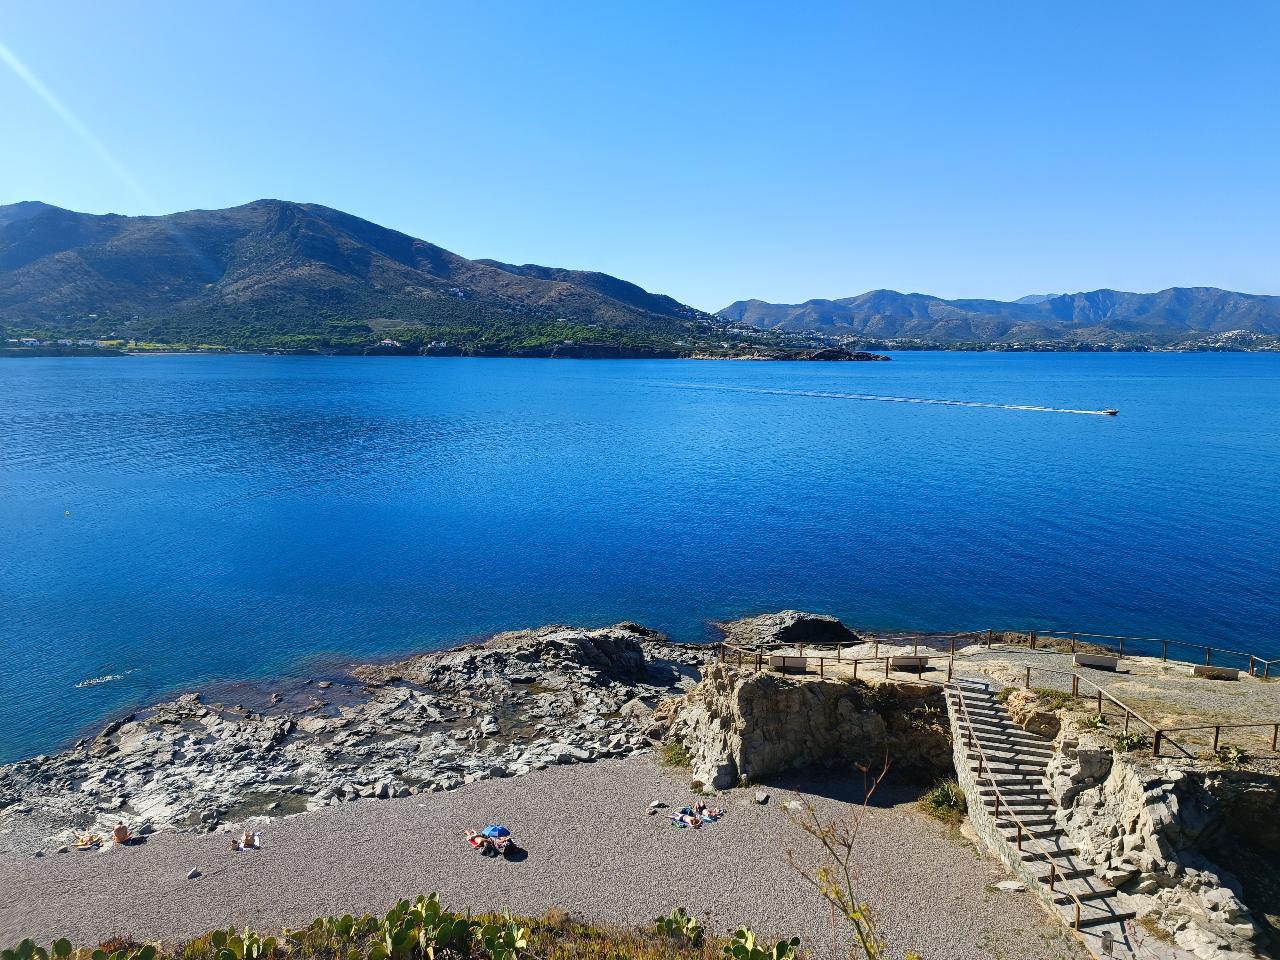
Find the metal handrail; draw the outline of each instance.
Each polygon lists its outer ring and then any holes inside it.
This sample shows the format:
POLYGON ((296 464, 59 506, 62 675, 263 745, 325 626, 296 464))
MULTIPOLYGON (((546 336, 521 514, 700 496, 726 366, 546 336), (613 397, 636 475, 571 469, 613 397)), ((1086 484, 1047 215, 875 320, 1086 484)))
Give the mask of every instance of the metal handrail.
POLYGON ((1184 733, 1210 730, 1214 731, 1212 750, 1216 753, 1219 748, 1222 730, 1254 728, 1268 728, 1272 729, 1271 751, 1276 753, 1280 739, 1280 722, 1256 722, 1250 723, 1208 724, 1180 727, 1162 728, 1156 732, 1153 756, 1159 756, 1159 749, 1161 741, 1166 738, 1168 734, 1176 732, 1184 733))
POLYGON ((1195 759, 1195 755, 1182 744, 1177 742, 1170 734, 1207 730, 1214 730, 1213 750, 1217 752, 1222 729, 1272 728, 1271 750, 1275 752, 1280 744, 1280 722, 1270 721, 1189 725, 1180 727, 1158 727, 1149 721, 1097 683, 1075 672, 1061 671, 1048 668, 1026 666, 1025 671, 1025 687, 1030 690, 1030 680, 1033 669, 1044 673, 1072 677, 1072 697, 1080 698, 1079 684, 1082 680, 1097 692, 1099 716, 1103 715, 1103 699, 1108 700, 1124 711, 1125 722, 1124 731, 1128 733, 1130 717, 1144 725, 1152 734, 1152 757, 1160 757, 1162 744, 1169 741, 1186 759, 1195 759))
MULTIPOLYGON (((1249 661, 1248 673, 1256 677, 1260 665, 1262 669, 1262 677, 1267 680, 1272 665, 1280 664, 1280 658, 1268 659, 1247 651, 1219 647, 1211 645, 1154 637, 1138 637, 1051 629, 1038 631, 1026 631, 1033 648, 1037 635, 1071 640, 1074 653, 1079 638, 1118 641, 1118 654, 1124 656, 1126 642, 1135 643, 1157 643, 1162 645, 1161 660, 1169 661, 1169 647, 1173 646, 1204 650, 1204 664, 1212 666, 1214 653, 1244 658, 1249 661)), ((1110 648, 1111 644, 1098 644, 1110 648)))
MULTIPOLYGON (((981 743, 974 735, 974 727, 961 686, 953 683, 949 688, 956 692, 959 705, 965 721, 968 748, 976 750, 979 758, 978 777, 982 777, 985 769, 991 767, 981 743)), ((1032 834, 1005 799, 993 771, 989 781, 996 799, 994 818, 998 820, 1000 816, 1002 803, 1005 809, 1006 817, 1014 822, 1017 828, 1016 849, 1021 853, 1024 832, 1030 838, 1032 834)), ((1075 914, 1074 929, 1079 930, 1081 921, 1082 901, 1074 891, 1066 888, 1065 892, 1074 900, 1075 914)), ((1058 865, 1047 850, 1045 858, 1050 866, 1049 889, 1054 892, 1058 876, 1058 865)))
MULTIPOLYGON (((950 654, 924 655, 902 653, 868 657, 825 656, 802 653, 792 655, 780 654, 787 659, 801 659, 806 661, 806 670, 808 661, 817 661, 819 666, 818 676, 825 676, 826 664, 831 663, 843 667, 853 665, 852 680, 858 680, 859 664, 874 663, 883 665, 883 674, 887 679, 893 671, 892 664, 893 659, 903 658, 923 661, 916 673, 921 677, 925 668, 930 661, 943 660, 947 662, 947 681, 951 680, 954 674, 955 657, 950 654)), ((766 658, 775 655, 722 641, 718 646, 720 662, 725 662, 727 653, 737 653, 737 665, 741 667, 751 663, 757 673, 766 668, 766 658)), ((899 672, 910 672, 899 668, 899 672)))

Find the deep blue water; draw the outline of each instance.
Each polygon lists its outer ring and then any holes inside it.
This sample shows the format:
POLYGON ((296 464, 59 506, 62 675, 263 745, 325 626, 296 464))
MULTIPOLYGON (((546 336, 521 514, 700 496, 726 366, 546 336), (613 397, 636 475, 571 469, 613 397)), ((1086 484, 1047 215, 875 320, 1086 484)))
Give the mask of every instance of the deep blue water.
POLYGON ((633 618, 687 640, 707 636, 706 620, 790 606, 832 612, 857 625, 890 628, 1058 627, 1151 635, 1280 653, 1280 355, 906 354, 882 364, 165 357, 0 361, 0 761, 51 749, 113 712, 206 681, 287 674, 331 657, 358 657, 434 646, 494 630, 558 622, 600 624, 633 618), (1118 407, 1114 417, 806 397, 804 391, 852 392, 1092 409, 1118 407), (130 671, 123 679, 78 690, 78 680, 130 671))

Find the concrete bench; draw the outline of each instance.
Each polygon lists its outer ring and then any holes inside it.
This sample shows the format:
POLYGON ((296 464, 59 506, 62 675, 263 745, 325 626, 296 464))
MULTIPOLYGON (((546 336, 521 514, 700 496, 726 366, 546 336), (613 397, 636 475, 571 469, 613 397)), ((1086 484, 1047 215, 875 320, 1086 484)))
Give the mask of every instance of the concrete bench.
POLYGON ((920 656, 901 655, 890 657, 890 669, 895 670, 913 672, 921 672, 929 667, 927 657, 920 656))
POLYGON ((1119 658, 1115 656, 1081 653, 1076 653, 1073 658, 1073 665, 1077 667, 1085 667, 1116 672, 1119 658))
POLYGON ((1206 665, 1191 665, 1188 676, 1212 679, 1233 681, 1239 679, 1240 670, 1236 669, 1206 665))
POLYGON ((776 654, 770 654, 769 659, 769 668, 786 673, 803 673, 808 671, 808 658, 799 656, 776 654))

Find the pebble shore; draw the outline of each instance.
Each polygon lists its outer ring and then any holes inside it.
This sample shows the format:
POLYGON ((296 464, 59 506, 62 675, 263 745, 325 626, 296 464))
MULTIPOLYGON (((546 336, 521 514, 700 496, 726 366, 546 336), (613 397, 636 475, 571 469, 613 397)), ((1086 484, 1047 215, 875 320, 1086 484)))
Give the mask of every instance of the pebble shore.
MULTIPOLYGON (((804 936, 817 952, 831 949, 829 912, 787 862, 785 850, 816 866, 819 852, 786 815, 785 804, 794 795, 807 796, 826 817, 847 816, 859 799, 858 782, 831 776, 783 780, 765 785, 767 804, 755 803, 756 788, 731 790, 718 800, 729 810, 723 819, 700 830, 679 830, 646 810, 654 799, 676 806, 691 801, 687 772, 660 766, 650 755, 555 766, 514 778, 478 781, 456 790, 378 802, 362 800, 263 824, 263 849, 233 854, 224 835, 165 830, 137 846, 42 856, 0 855, 0 944, 29 935, 46 942, 62 934, 87 945, 123 931, 141 939, 179 940, 215 927, 300 925, 320 914, 385 910, 396 899, 438 890, 451 908, 539 914, 553 906, 598 922, 639 925, 683 905, 715 931, 748 924, 763 934, 804 936), (462 831, 497 820, 510 826, 528 857, 512 862, 479 857, 466 845, 462 831)), ((1077 946, 1025 893, 995 888, 1006 874, 950 829, 925 817, 909 795, 884 791, 868 809, 858 850, 859 886, 898 956, 907 946, 934 960, 978 960, 994 957, 1046 960, 1080 957, 1077 946)))

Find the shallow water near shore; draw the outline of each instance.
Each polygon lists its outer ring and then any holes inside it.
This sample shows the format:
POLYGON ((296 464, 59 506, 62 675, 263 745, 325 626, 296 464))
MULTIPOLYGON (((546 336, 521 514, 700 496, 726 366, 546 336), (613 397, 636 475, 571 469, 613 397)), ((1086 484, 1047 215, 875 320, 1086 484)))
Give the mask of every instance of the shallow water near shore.
POLYGON ((1060 628, 1163 637, 1280 654, 1280 354, 907 354, 889 363, 724 363, 179 356, 8 361, 0 373, 0 762, 51 750, 111 713, 202 684, 329 671, 336 662, 446 645, 494 631, 557 622, 591 625, 633 619, 687 641, 708 638, 707 621, 789 606, 837 614, 853 625, 903 629, 1060 628), (1055 411, 875 401, 858 397, 953 400, 1055 411), (1117 418, 1056 412, 1115 407, 1117 418))

